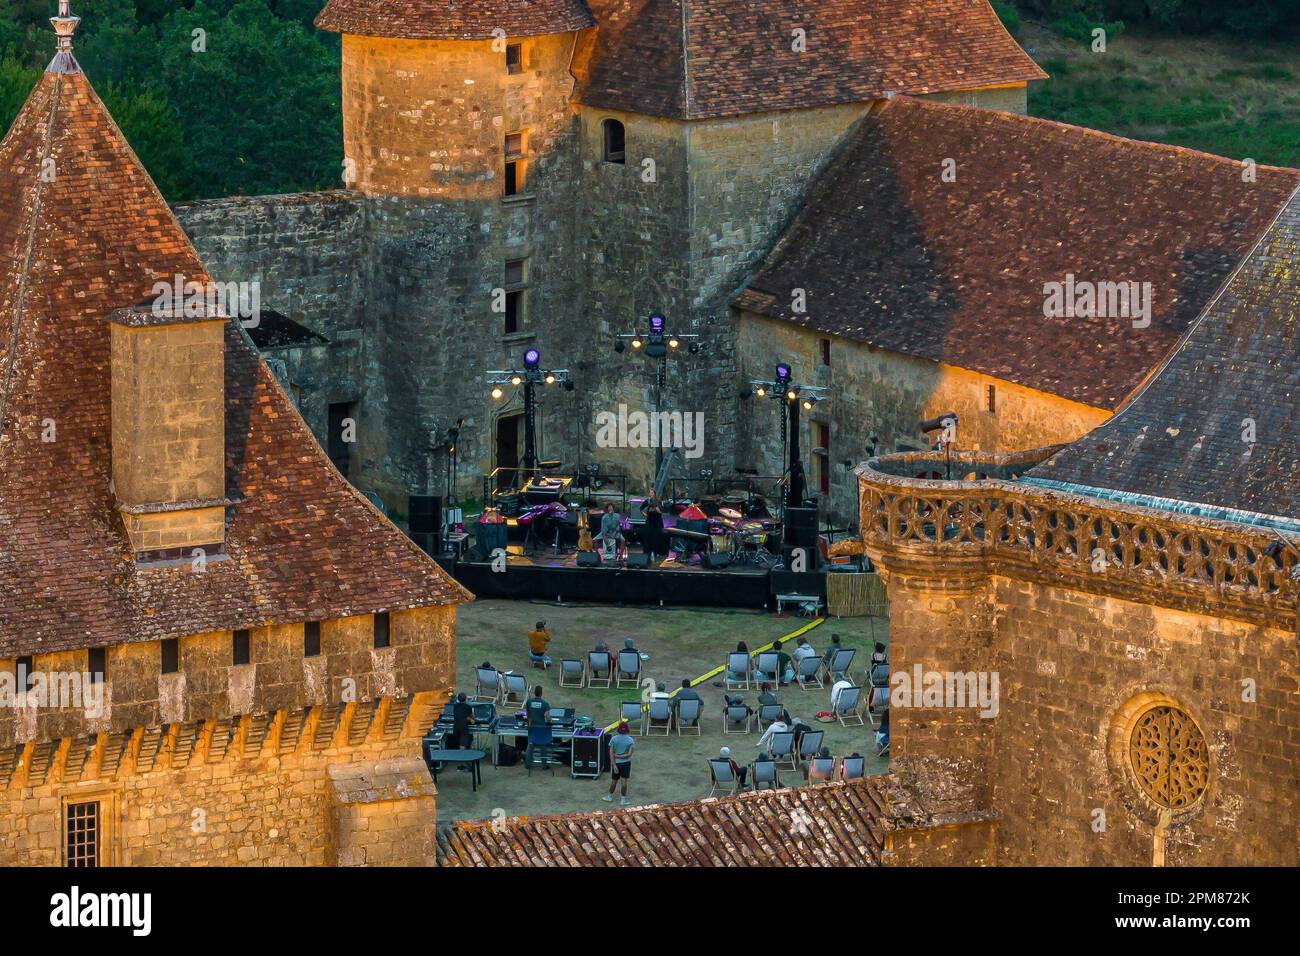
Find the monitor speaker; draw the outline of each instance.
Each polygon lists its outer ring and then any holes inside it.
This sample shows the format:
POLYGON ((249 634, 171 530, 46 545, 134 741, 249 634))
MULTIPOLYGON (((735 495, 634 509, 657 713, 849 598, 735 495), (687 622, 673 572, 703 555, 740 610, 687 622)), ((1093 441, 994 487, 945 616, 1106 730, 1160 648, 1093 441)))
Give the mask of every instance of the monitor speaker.
POLYGON ((409 518, 409 528, 412 533, 423 532, 441 532, 443 520, 443 496, 431 495, 414 495, 409 496, 408 512, 409 518))
POLYGON ((703 563, 705 567, 712 569, 718 569, 727 567, 732 561, 731 555, 723 554, 710 553, 703 556, 703 563))
POLYGON ((818 530, 817 508, 797 508, 787 507, 784 516, 784 532, 783 543, 790 546, 815 547, 818 530))
POLYGON ((600 566, 600 560, 598 552, 594 551, 579 551, 577 557, 577 567, 596 567, 600 566))
POLYGON ((650 568, 650 555, 646 553, 628 553, 625 565, 629 568, 650 568))

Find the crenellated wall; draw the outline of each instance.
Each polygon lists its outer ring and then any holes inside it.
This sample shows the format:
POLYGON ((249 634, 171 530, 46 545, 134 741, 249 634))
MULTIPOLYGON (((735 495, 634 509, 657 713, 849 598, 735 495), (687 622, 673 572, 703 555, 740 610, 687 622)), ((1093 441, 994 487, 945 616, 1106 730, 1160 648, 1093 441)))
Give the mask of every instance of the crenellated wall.
MULTIPOLYGON (((420 755, 420 739, 436 717, 454 681, 454 606, 391 611, 388 647, 376 647, 370 615, 321 622, 321 654, 305 657, 303 624, 262 627, 250 631, 248 664, 235 665, 232 634, 225 632, 179 638, 179 671, 162 674, 160 644, 148 642, 111 647, 107 650, 102 706, 87 712, 88 696, 75 705, 42 707, 28 695, 0 711, 0 865, 57 865, 63 862, 67 804, 96 802, 104 837, 102 862, 126 865, 255 864, 275 865, 432 864, 434 860, 435 790, 420 755)), ((33 669, 45 675, 83 673, 87 667, 86 650, 34 655, 33 669)), ((0 660, 0 674, 9 679, 16 662, 0 660)))

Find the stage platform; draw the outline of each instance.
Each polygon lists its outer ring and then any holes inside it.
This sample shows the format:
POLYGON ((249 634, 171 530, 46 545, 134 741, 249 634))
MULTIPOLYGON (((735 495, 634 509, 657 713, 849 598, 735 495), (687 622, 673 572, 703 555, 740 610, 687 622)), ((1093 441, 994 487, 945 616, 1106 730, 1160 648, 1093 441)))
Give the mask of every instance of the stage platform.
POLYGON ((577 567, 576 554, 554 555, 542 552, 525 555, 510 553, 505 571, 494 571, 492 562, 458 561, 448 567, 457 579, 478 597, 538 599, 636 605, 699 605, 756 608, 773 607, 768 571, 748 564, 716 569, 670 563, 645 569, 619 567, 577 567))

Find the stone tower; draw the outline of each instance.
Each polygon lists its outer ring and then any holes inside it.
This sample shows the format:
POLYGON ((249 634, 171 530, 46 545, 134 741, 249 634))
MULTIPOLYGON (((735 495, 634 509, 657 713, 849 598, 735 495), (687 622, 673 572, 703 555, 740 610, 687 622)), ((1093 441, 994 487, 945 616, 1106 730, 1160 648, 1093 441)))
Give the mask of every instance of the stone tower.
MULTIPOLYGON (((371 471, 394 477, 409 490, 441 491, 445 477, 437 442, 449 424, 464 417, 459 456, 463 476, 516 463, 522 440, 518 395, 493 402, 481 382, 484 369, 517 367, 524 349, 536 345, 550 364, 563 363, 548 332, 572 319, 573 144, 571 63, 580 32, 594 25, 581 0, 406 5, 395 11, 386 5, 346 0, 329 4, 317 24, 341 33, 346 182, 366 197, 370 296, 365 309, 367 389, 360 410, 358 443, 371 471)), ((541 440, 544 454, 564 420, 543 409, 541 440)), ((547 403, 562 414, 564 401, 557 395, 547 403)))

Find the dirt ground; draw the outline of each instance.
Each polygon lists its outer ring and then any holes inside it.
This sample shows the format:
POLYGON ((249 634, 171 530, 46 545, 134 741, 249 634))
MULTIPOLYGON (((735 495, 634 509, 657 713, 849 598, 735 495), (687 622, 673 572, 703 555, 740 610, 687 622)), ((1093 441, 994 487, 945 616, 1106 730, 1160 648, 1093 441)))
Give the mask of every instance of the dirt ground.
MULTIPOLYGON (((457 676, 460 690, 473 695, 476 666, 488 659, 497 668, 526 674, 530 685, 541 683, 547 700, 553 707, 573 707, 601 727, 617 719, 622 701, 641 699, 640 688, 559 688, 559 659, 566 657, 583 659, 599 639, 616 651, 629 636, 649 659, 643 663, 643 676, 665 684, 669 691, 719 666, 740 639, 753 649, 807 626, 808 619, 760 612, 694 608, 622 608, 603 606, 560 606, 545 602, 480 600, 459 609, 457 632, 457 676), (549 652, 555 662, 548 672, 528 667, 526 634, 538 620, 544 620, 553 637, 549 652)), ((607 809, 600 798, 608 789, 609 779, 571 779, 567 768, 557 767, 552 774, 536 770, 530 775, 522 766, 494 767, 484 761, 482 786, 473 794, 468 775, 450 770, 439 775, 438 822, 607 809)), ((628 800, 637 805, 697 799, 709 793, 708 760, 728 745, 738 763, 748 764, 757 752, 759 733, 722 735, 721 726, 722 689, 711 680, 696 688, 705 704, 702 736, 638 737, 628 800)), ((790 714, 825 732, 825 745, 838 757, 855 751, 868 756, 867 773, 884 773, 887 761, 875 758, 871 726, 847 727, 813 721, 815 713, 829 709, 829 688, 805 690, 793 685, 777 692, 790 714)), ((856 648, 854 676, 877 640, 887 644, 887 621, 882 618, 828 619, 804 635, 820 653, 836 632, 845 646, 856 648)), ((782 771, 782 784, 802 783, 802 774, 782 771)), ((741 692, 749 704, 756 707, 757 691, 741 692)))

